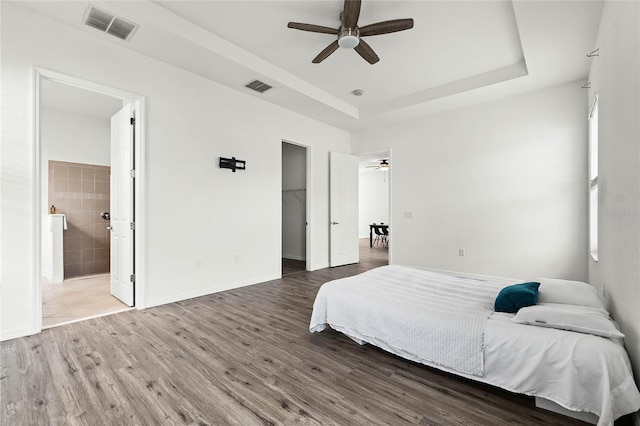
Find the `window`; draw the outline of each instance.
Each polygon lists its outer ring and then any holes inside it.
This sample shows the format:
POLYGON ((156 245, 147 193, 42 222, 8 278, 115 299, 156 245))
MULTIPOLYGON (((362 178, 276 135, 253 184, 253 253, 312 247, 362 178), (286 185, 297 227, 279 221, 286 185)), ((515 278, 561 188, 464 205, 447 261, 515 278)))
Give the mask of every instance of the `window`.
POLYGON ((589 148, 589 237, 590 253, 594 260, 598 261, 598 95, 596 94, 591 108, 589 114, 588 128, 589 148))

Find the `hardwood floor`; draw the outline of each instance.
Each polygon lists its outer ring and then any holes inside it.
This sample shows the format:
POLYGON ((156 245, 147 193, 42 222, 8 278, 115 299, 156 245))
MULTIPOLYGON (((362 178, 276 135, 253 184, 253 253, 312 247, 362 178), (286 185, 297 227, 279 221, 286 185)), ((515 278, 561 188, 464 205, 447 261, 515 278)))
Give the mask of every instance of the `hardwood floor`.
POLYGON ((286 276, 307 270, 306 269, 306 261, 302 261, 282 258, 282 276, 286 276))
POLYGON ((61 283, 50 284, 43 276, 41 285, 42 289, 42 320, 43 328, 48 328, 54 326, 97 316, 106 315, 130 309, 127 305, 111 295, 110 290, 110 274, 105 274, 95 275, 66 279, 61 283))
POLYGON ((197 425, 312 424, 366 425, 377 424, 466 425, 576 425, 581 423, 534 407, 532 399, 466 380, 393 356, 370 345, 359 346, 346 337, 331 330, 310 334, 308 328, 314 298, 320 285, 327 281, 355 274, 387 263, 381 251, 368 250, 368 241, 359 264, 310 272, 303 271, 277 280, 139 311, 134 310, 44 330, 42 334, 1 342, 0 392, 2 396, 0 425, 88 425, 179 424, 197 425))

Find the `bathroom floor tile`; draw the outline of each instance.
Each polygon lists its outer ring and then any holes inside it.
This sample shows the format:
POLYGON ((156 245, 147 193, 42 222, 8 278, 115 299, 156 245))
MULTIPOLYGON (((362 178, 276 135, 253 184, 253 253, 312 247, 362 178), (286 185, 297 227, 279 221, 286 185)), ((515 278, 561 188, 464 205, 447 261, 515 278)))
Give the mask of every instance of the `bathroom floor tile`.
POLYGON ((74 278, 65 280, 61 283, 50 284, 44 277, 41 284, 42 298, 43 328, 88 318, 122 311, 130 308, 110 294, 110 274, 103 274, 74 278))

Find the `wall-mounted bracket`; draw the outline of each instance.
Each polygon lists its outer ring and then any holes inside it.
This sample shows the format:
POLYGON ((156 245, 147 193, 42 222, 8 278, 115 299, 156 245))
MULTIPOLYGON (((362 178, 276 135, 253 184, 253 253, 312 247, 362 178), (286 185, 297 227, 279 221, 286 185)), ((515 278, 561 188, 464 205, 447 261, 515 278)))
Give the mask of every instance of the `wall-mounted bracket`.
POLYGON ((220 157, 219 162, 219 168, 226 168, 231 169, 234 173, 237 170, 246 170, 246 161, 242 160, 239 160, 234 157, 230 158, 226 158, 220 157))

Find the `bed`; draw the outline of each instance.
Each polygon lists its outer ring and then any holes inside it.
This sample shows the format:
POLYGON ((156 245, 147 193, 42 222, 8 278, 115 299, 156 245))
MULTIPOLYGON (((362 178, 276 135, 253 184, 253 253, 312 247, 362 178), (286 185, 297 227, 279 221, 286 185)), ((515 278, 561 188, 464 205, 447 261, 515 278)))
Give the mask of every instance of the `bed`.
MULTIPOLYGON (((404 358, 468 378, 552 402, 574 412, 592 413, 598 417, 598 425, 612 425, 617 417, 640 410, 640 395, 634 381, 630 363, 617 327, 608 317, 597 319, 612 324, 613 331, 599 335, 553 328, 553 324, 542 324, 536 319, 537 326, 515 322, 526 309, 521 309, 517 314, 494 312, 495 298, 507 284, 503 281, 481 280, 442 274, 413 268, 392 265, 374 269, 358 275, 325 283, 319 290, 315 300, 309 329, 312 333, 322 331, 328 326, 345 334, 359 344, 369 343, 404 358)), ((580 294, 571 286, 554 286, 550 281, 540 288, 540 304, 530 309, 551 307, 604 310, 595 293, 580 294)))

